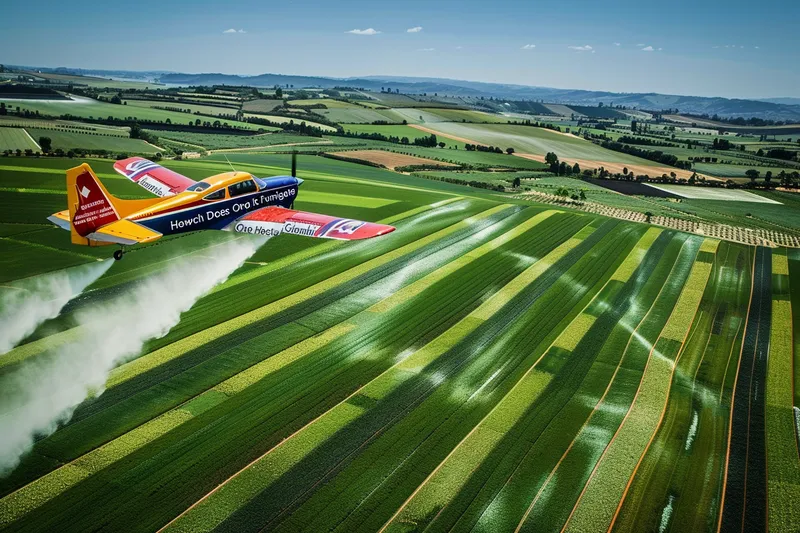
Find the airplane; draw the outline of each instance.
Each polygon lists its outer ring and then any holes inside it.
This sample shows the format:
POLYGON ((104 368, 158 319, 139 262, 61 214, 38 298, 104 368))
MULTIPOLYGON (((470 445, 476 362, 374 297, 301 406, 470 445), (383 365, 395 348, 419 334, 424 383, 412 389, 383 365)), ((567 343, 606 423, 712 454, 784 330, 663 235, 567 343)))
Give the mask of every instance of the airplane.
POLYGON ((133 157, 115 162, 113 166, 116 171, 158 197, 136 200, 120 199, 109 193, 86 162, 66 171, 68 208, 47 218, 58 227, 70 231, 72 244, 90 246, 119 245, 113 256, 116 260, 121 260, 128 246, 152 242, 164 236, 201 230, 225 230, 246 234, 272 237, 284 233, 308 237, 344 240, 356 240, 382 236, 395 230, 393 226, 294 210, 293 206, 303 180, 296 176, 296 154, 292 154, 292 176, 275 176, 261 179, 246 172, 225 172, 196 181, 142 157, 133 157))

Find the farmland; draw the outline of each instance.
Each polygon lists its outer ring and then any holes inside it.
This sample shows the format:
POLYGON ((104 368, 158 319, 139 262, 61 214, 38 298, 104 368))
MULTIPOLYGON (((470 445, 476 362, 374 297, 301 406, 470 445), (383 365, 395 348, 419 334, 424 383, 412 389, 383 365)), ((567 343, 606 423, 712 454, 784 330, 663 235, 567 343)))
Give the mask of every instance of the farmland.
POLYGON ((649 161, 624 154, 607 150, 574 136, 561 134, 550 130, 516 125, 509 125, 440 123, 430 127, 446 136, 463 137, 483 144, 504 147, 513 147, 517 152, 543 156, 549 152, 554 152, 562 159, 569 161, 575 159, 592 160, 600 162, 652 165, 649 161))
MULTIPOLYGON (((668 213, 695 208, 718 215, 752 209, 775 223, 800 224, 785 214, 797 201, 788 193, 760 193, 773 204, 687 198, 681 202, 620 195, 591 181, 542 174, 543 163, 504 154, 403 146, 404 154, 384 150, 340 151, 337 155, 395 167, 467 157, 499 168, 506 161, 531 167, 517 172, 429 170, 410 175, 319 156, 299 155, 298 175, 304 179, 295 208, 391 224, 398 230, 382 238, 358 242, 324 241, 282 234, 259 248, 242 266, 182 314, 177 325, 110 372, 103 392, 83 401, 54 433, 39 438, 17 467, 0 477, 0 527, 5 531, 376 531, 444 530, 523 531, 715 531, 719 528, 789 531, 796 525, 800 470, 794 414, 800 286, 800 257, 793 251, 752 247, 651 225, 618 220, 441 181, 448 177, 496 184, 517 178, 532 191, 582 190, 591 201, 668 213)), ((12 290, 22 279, 107 258, 110 249, 71 246, 68 235, 44 219, 65 206, 64 171, 80 162, 71 158, 0 158, 0 291, 12 290)), ((50 359, 82 333, 81 314, 167 271, 181 257, 201 264, 236 235, 202 231, 134 247, 83 294, 0 359, 0 388, 17 371, 50 359)), ((531 127, 448 122, 435 125, 453 135, 504 146, 518 137, 530 153, 614 154, 583 140, 531 127)), ((233 152, 189 160, 163 160, 162 164, 195 180, 235 168, 262 177, 289 173, 287 154, 233 152)), ((113 171, 111 159, 88 160, 113 195, 146 198, 150 194, 113 171)), ((225 148, 228 135, 157 131, 161 137, 210 149, 225 148)), ((244 137, 254 148, 260 140, 345 142, 339 137, 314 138, 283 132, 244 137)), ((411 127, 360 125, 356 131, 414 131, 411 127)))
POLYGON ((158 152, 158 148, 139 139, 134 139, 113 135, 93 134, 70 130, 54 130, 30 128, 25 129, 37 141, 41 136, 51 138, 53 150, 61 148, 65 151, 72 149, 80 149, 92 151, 103 150, 116 153, 151 154, 158 152))
POLYGON ((362 151, 330 152, 330 155, 342 158, 354 159, 376 164, 391 169, 398 167, 417 165, 429 165, 445 167, 456 167, 451 163, 446 163, 431 159, 427 159, 415 156, 377 150, 362 151))
POLYGON ((188 144, 188 148, 197 147, 208 149, 253 148, 285 144, 322 142, 322 139, 288 133, 271 133, 255 135, 233 135, 169 131, 152 131, 153 134, 158 135, 160 139, 166 139, 188 144))
MULTIPOLYGON (((169 119, 172 123, 183 124, 193 121, 198 117, 191 114, 152 108, 113 104, 82 97, 74 97, 70 100, 58 101, 54 100, 30 101, 0 100, 3 103, 10 107, 16 107, 48 117, 59 117, 67 115, 84 119, 104 119, 111 117, 118 119, 125 119, 129 117, 142 121, 163 122, 169 119)), ((230 120, 225 120, 229 124, 240 128, 258 130, 258 125, 230 120)))
POLYGON ((32 139, 23 128, 0 128, 0 150, 22 150, 31 149, 39 152, 40 148, 32 139))

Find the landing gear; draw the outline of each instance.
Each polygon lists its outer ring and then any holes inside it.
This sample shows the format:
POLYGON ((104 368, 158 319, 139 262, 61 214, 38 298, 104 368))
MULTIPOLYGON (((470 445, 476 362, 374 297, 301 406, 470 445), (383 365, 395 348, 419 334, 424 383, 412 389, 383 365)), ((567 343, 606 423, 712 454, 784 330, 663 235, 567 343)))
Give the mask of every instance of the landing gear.
POLYGON ((122 259, 125 252, 124 249, 121 248, 121 249, 114 251, 113 255, 114 259, 118 261, 122 259))

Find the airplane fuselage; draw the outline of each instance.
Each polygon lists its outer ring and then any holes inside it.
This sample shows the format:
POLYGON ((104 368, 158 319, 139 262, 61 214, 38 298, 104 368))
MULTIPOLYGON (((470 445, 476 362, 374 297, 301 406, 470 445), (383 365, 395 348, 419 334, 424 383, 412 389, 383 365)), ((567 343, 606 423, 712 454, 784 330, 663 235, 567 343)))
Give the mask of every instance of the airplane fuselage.
POLYGON ((227 228, 235 221, 248 213, 265 207, 274 206, 289 208, 293 203, 297 195, 299 182, 296 178, 280 176, 261 180, 266 186, 258 190, 233 197, 227 197, 215 200, 205 200, 206 190, 199 193, 187 191, 171 197, 149 209, 131 215, 127 218, 150 229, 166 235, 209 229, 223 230, 227 228))

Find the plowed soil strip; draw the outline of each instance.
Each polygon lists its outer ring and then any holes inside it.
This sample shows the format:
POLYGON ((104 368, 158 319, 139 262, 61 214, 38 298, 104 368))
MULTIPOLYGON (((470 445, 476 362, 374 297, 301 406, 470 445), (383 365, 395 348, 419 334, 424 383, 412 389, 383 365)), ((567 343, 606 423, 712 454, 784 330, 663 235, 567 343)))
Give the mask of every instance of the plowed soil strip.
POLYGON ((771 288, 772 274, 770 249, 761 247, 756 252, 753 292, 733 400, 726 482, 720 526, 721 531, 766 531, 766 489, 765 396, 764 392, 767 356, 769 345, 771 318, 771 288))

